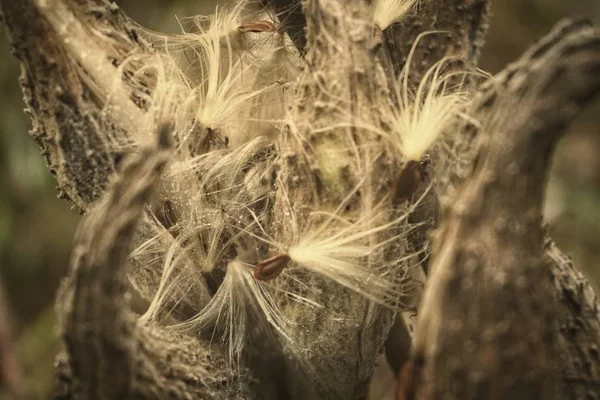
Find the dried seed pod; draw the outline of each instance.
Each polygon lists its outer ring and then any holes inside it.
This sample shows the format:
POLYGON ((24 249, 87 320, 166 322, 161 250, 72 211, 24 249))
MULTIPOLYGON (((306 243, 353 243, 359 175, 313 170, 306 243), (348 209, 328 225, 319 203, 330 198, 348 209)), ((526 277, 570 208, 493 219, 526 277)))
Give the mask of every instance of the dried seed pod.
POLYGON ((238 31, 244 33, 253 32, 251 33, 270 32, 274 32, 277 30, 275 25, 273 22, 265 20, 256 21, 244 24, 238 27, 238 31))
POLYGON ((393 206, 398 206, 406 201, 416 192, 420 185, 422 177, 420 165, 417 161, 409 160, 402 167, 394 179, 392 190, 392 202, 393 206))
POLYGON ((254 273, 254 277, 259 280, 264 281, 269 281, 274 279, 278 277, 290 261, 292 259, 286 254, 281 254, 261 261, 255 265, 254 273))

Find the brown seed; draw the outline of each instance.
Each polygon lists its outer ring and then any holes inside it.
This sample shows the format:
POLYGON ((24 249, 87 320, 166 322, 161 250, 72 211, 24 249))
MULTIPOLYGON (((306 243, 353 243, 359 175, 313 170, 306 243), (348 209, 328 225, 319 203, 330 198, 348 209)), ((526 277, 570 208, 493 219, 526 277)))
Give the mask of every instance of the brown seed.
POLYGON ((255 265, 254 273, 254 277, 258 280, 265 281, 269 281, 274 279, 278 277, 290 261, 290 257, 286 254, 281 254, 261 261, 255 265))
POLYGON ((394 179, 392 190, 392 202, 393 206, 398 206, 400 205, 412 197, 412 195, 416 192, 420 185, 422 177, 419 163, 415 161, 410 160, 403 165, 394 179))
POLYGON ((210 128, 206 128, 204 135, 196 144, 192 152, 194 156, 196 155, 200 155, 208 153, 211 149, 212 143, 215 139, 216 131, 210 128))
POLYGON ((238 27, 238 31, 245 33, 250 32, 254 33, 267 32, 276 32, 276 27, 274 23, 270 21, 264 20, 258 21, 244 24, 238 27))
POLYGON ((383 33, 381 29, 378 25, 374 25, 373 33, 374 41, 375 45, 377 46, 381 44, 383 39, 383 33))
POLYGON ((172 202, 169 200, 165 200, 156 212, 156 216, 158 220, 166 229, 170 229, 172 227, 176 224, 178 219, 176 214, 174 210, 172 202))
POLYGON ((396 400, 415 400, 419 389, 421 377, 422 363, 411 360, 407 360, 403 365, 397 377, 397 385, 396 400))

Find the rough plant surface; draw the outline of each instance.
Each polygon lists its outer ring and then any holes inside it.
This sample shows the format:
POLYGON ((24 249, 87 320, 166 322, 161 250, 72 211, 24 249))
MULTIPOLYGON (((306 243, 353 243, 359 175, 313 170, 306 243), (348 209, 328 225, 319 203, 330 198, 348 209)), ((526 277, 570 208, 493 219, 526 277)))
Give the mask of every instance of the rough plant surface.
POLYGON ((541 210, 551 156, 566 127, 600 90, 600 32, 583 21, 563 21, 496 77, 476 69, 487 26, 488 0, 327 0, 236 2, 210 16, 185 20, 183 34, 167 35, 142 29, 109 0, 0 0, 2 13, 15 55, 22 62, 22 86, 34 137, 59 185, 60 193, 84 214, 73 248, 70 272, 56 299, 65 351, 57 360, 57 399, 366 399, 377 360, 383 360, 398 374, 397 399, 594 399, 600 385, 600 324, 597 299, 590 286, 544 232, 541 210), (142 299, 134 309, 130 304, 132 294, 142 299))

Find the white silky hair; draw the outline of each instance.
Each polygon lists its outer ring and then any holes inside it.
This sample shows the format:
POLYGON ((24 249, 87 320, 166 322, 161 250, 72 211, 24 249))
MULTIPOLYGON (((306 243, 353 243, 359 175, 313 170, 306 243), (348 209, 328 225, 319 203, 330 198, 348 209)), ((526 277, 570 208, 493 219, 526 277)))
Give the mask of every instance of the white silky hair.
POLYGON ((396 258, 386 259, 383 254, 384 246, 405 237, 411 230, 406 221, 411 212, 419 205, 430 189, 427 189, 413 205, 389 222, 377 223, 372 222, 384 220, 383 215, 377 215, 376 209, 371 214, 352 222, 346 220, 335 213, 312 212, 306 227, 298 233, 295 242, 287 249, 287 253, 298 266, 323 276, 343 286, 380 305, 393 309, 402 309, 403 305, 398 300, 408 291, 401 279, 386 276, 393 265, 399 265, 416 254, 403 254, 396 258), (385 232, 386 239, 373 242, 373 239, 385 232), (397 233, 390 233, 403 224, 408 227, 397 233), (374 269, 368 266, 378 265, 380 269, 374 269))
MULTIPOLYGON (((415 92, 411 93, 408 83, 409 68, 406 68, 401 77, 394 86, 395 93, 399 104, 390 110, 393 124, 390 139, 397 149, 403 153, 407 160, 420 161, 424 155, 460 114, 469 97, 467 96, 468 92, 461 86, 449 88, 449 81, 461 73, 442 74, 442 70, 450 58, 444 58, 429 69, 422 78, 415 92)), ((411 56, 409 62, 413 60, 411 56)))
POLYGON ((463 112, 469 100, 471 92, 467 84, 469 74, 482 76, 481 72, 446 71, 452 62, 460 62, 456 57, 445 57, 434 64, 423 74, 415 88, 411 87, 410 81, 412 62, 418 45, 423 37, 441 33, 433 31, 421 34, 415 41, 402 71, 391 83, 392 91, 390 98, 378 98, 380 115, 385 127, 379 126, 368 120, 355 117, 347 125, 375 133, 386 139, 395 153, 403 156, 404 161, 420 161, 442 135, 460 118, 481 125, 463 112))
POLYGON ((263 316, 284 338, 289 339, 286 332, 289 328, 289 323, 283 316, 266 288, 266 284, 255 279, 252 274, 252 267, 236 259, 228 263, 225 278, 217 291, 210 301, 198 315, 188 321, 176 326, 178 328, 195 331, 212 331, 225 341, 229 349, 229 357, 234 365, 242 354, 250 322, 257 316, 263 316))
MULTIPOLYGON (((290 347, 290 324, 275 301, 275 290, 303 306, 325 307, 288 288, 259 281, 253 275, 252 266, 268 256, 261 246, 291 257, 290 268, 301 268, 345 287, 373 302, 395 310, 404 309, 399 300, 407 290, 398 270, 412 254, 403 253, 391 258, 383 254, 386 244, 402 240, 414 226, 407 222, 407 217, 423 199, 427 191, 405 210, 391 218, 387 197, 373 207, 370 203, 359 218, 347 219, 343 212, 344 201, 334 212, 312 210, 307 226, 295 230, 290 243, 279 243, 269 236, 269 226, 254 204, 272 195, 274 187, 267 184, 279 159, 275 156, 256 156, 276 151, 281 126, 295 134, 287 118, 282 90, 291 90, 299 73, 300 55, 280 32, 243 35, 237 28, 243 19, 241 5, 218 11, 213 16, 190 19, 196 31, 173 36, 158 34, 149 35, 157 44, 158 53, 150 55, 133 55, 120 67, 123 73, 139 64, 133 77, 153 76, 153 90, 143 99, 156 122, 171 116, 179 150, 164 171, 163 185, 176 197, 172 200, 182 211, 177 224, 177 237, 168 241, 159 240, 160 235, 171 235, 171 231, 158 230, 133 252, 135 257, 163 252, 163 273, 155 296, 141 322, 157 319, 182 299, 174 298, 175 288, 189 285, 180 272, 187 267, 201 274, 225 273, 211 300, 193 318, 174 327, 199 332, 213 332, 213 338, 226 343, 232 364, 240 360, 249 331, 249 326, 256 317, 264 318, 290 347), (200 154, 191 154, 187 146, 199 129, 216 131, 229 138, 229 144, 200 154)), ((463 105, 464 93, 451 91, 448 83, 451 77, 443 74, 444 61, 432 66, 414 92, 408 85, 408 69, 414 53, 414 47, 405 71, 394 83, 395 103, 386 98, 381 112, 391 122, 389 132, 352 118, 353 127, 374 131, 388 140, 380 149, 383 154, 388 142, 407 159, 419 161, 463 105)), ((367 160, 359 159, 356 163, 362 174, 370 173, 367 160)), ((278 188, 282 203, 290 201, 280 181, 278 188)), ((302 152, 307 139, 297 136, 298 151, 302 152)), ((396 2, 380 0, 375 4, 391 6, 396 2)), ((411 3, 395 21, 407 13, 416 2, 407 1, 411 3)), ((363 148, 352 149, 357 155, 363 148)))
MULTIPOLYGON (((388 234, 396 225, 404 223, 412 208, 390 222, 373 222, 385 219, 386 210, 371 210, 358 220, 345 220, 340 207, 333 213, 313 211, 311 223, 296 233, 292 243, 275 243, 266 235, 267 227, 253 207, 254 203, 270 195, 273 188, 261 182, 269 180, 276 157, 255 160, 257 154, 268 153, 286 119, 282 91, 292 91, 302 63, 300 55, 281 32, 244 34, 237 29, 246 17, 243 10, 248 1, 240 2, 232 8, 218 9, 213 16, 191 18, 191 31, 176 35, 141 32, 155 46, 153 53, 111 54, 114 49, 98 45, 83 25, 79 25, 64 1, 53 1, 49 17, 54 25, 64 27, 59 32, 68 51, 78 63, 77 68, 87 86, 100 101, 117 126, 131 134, 131 149, 150 141, 157 125, 166 122, 172 123, 176 150, 159 183, 161 195, 172 201, 179 215, 174 227, 163 227, 151 210, 145 216, 146 222, 155 226, 132 253, 132 258, 162 266, 162 276, 150 305, 140 322, 158 319, 181 301, 175 294, 184 295, 191 286, 182 270, 192 270, 199 276, 220 270, 225 275, 211 299, 194 318, 176 327, 196 331, 210 331, 227 343, 229 356, 233 363, 242 355, 250 324, 257 315, 265 319, 288 343, 290 324, 273 299, 274 290, 305 306, 324 307, 311 299, 255 279, 251 268, 267 253, 255 249, 268 243, 287 253, 295 266, 320 275, 352 290, 371 301, 397 309, 396 299, 403 294, 403 285, 374 265, 396 263, 411 255, 402 254, 397 260, 383 260, 382 248, 407 232, 388 234), (199 130, 206 135, 209 129, 229 138, 229 146, 209 149, 205 154, 193 154, 188 146, 199 130), (387 238, 381 242, 372 239, 384 233, 387 238), (116 68, 111 62, 111 58, 121 60, 116 68), (137 101, 132 100, 132 81, 137 101)), ((406 96, 406 109, 415 98, 406 96)), ((378 7, 394 3, 381 0, 378 7)))
POLYGON ((394 23, 399 21, 408 14, 411 10, 415 8, 419 1, 420 0, 374 0, 373 13, 374 23, 382 30, 384 30, 394 23))

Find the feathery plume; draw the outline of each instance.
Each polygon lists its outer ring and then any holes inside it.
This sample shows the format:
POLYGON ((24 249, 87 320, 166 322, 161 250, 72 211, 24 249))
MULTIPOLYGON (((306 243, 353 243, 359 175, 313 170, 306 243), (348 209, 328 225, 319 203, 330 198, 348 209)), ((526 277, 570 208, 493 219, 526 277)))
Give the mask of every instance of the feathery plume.
MULTIPOLYGON (((456 78, 457 73, 443 74, 443 68, 450 59, 446 58, 439 61, 426 72, 414 93, 409 88, 408 78, 409 72, 409 63, 402 73, 401 79, 394 86, 398 107, 389 108, 392 125, 392 133, 388 136, 397 149, 409 160, 420 161, 425 153, 442 133, 449 127, 456 117, 461 115, 461 110, 468 99, 467 92, 463 87, 462 83, 457 86, 451 86, 451 79, 456 78)), ((413 60, 411 53, 408 63, 413 60)))
MULTIPOLYGON (((181 139, 179 144, 187 143, 193 155, 199 155, 220 147, 236 147, 257 136, 273 136, 273 127, 265 128, 264 119, 277 121, 283 117, 282 96, 283 87, 294 75, 292 65, 298 62, 299 56, 282 33, 268 29, 248 28, 254 26, 274 26, 270 20, 252 24, 243 22, 243 11, 248 1, 243 1, 228 9, 217 9, 213 15, 190 18, 193 27, 183 34, 167 35, 150 32, 146 34, 160 51, 159 55, 153 57, 154 70, 167 73, 155 73, 158 77, 147 102, 162 104, 162 109, 168 108, 175 117, 176 130, 181 139), (165 88, 179 88, 169 97, 164 96, 165 88)), ((145 61, 146 73, 152 63, 145 61)))
POLYGON ((374 3, 373 16, 375 25, 382 31, 394 23, 399 21, 412 9, 413 9, 419 0, 375 0, 374 3))
MULTIPOLYGON (((370 300, 381 305, 395 309, 402 308, 401 299, 405 293, 405 283, 402 277, 387 277, 413 255, 403 255, 395 259, 390 259, 384 253, 385 245, 406 236, 412 228, 398 229, 406 221, 407 217, 427 194, 428 190, 403 214, 389 222, 375 225, 373 221, 384 219, 386 213, 382 211, 377 216, 377 207, 370 216, 361 218, 356 221, 349 221, 338 215, 344 203, 334 213, 316 212, 311 213, 307 224, 288 247, 269 239, 263 239, 279 251, 279 256, 273 257, 270 260, 285 259, 289 257, 290 265, 284 271, 276 271, 285 277, 287 269, 299 267, 321 275, 342 285, 370 300), (378 236, 387 238, 378 241, 378 236)), ((268 265, 267 260, 263 260, 262 264, 268 265)))
POLYGON ((285 319, 266 289, 266 285, 252 277, 252 267, 234 259, 228 263, 225 278, 215 295, 204 309, 194 318, 178 326, 180 328, 201 331, 213 330, 213 335, 218 335, 228 345, 231 362, 238 361, 242 353, 250 324, 256 319, 265 318, 275 330, 285 338, 289 339, 286 332, 290 323, 285 319))
POLYGON ((301 267, 321 275, 338 283, 358 293, 362 296, 376 303, 393 308, 398 307, 398 300, 402 297, 403 291, 401 283, 385 278, 386 268, 395 263, 390 260, 385 260, 383 256, 383 245, 400 237, 396 236, 381 243, 370 245, 369 240, 378 234, 391 229, 404 221, 405 215, 389 223, 374 227, 370 227, 370 221, 362 220, 353 223, 336 218, 330 215, 325 221, 309 224, 305 232, 296 243, 289 247, 287 252, 292 262, 301 267), (376 264, 379 268, 373 269, 376 264))

